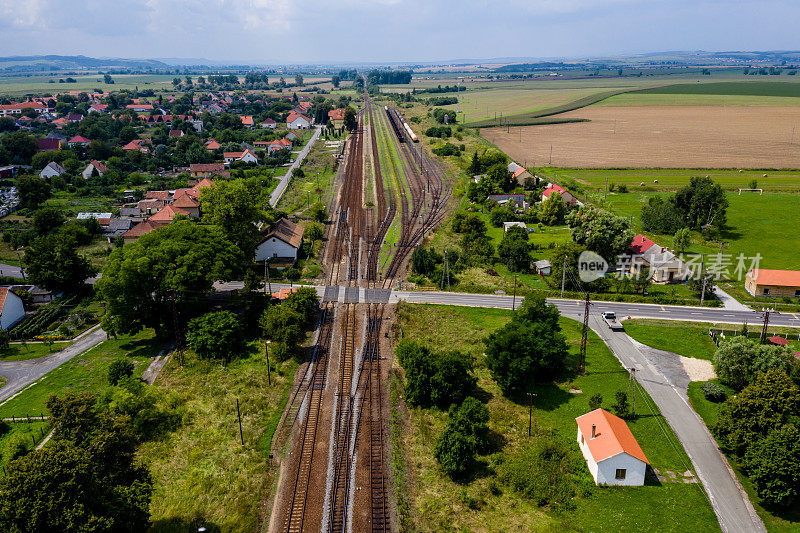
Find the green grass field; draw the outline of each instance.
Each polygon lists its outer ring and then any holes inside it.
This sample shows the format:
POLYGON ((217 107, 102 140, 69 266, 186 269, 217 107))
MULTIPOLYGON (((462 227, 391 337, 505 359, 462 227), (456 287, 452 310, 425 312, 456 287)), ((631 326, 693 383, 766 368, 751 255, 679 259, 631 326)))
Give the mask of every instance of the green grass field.
POLYGON ((676 84, 638 90, 637 93, 654 94, 702 94, 725 95, 771 96, 790 97, 800 97, 800 83, 788 81, 739 81, 735 82, 697 83, 692 84, 688 83, 676 84))
POLYGON ((9 345, 9 348, 0 355, 0 361, 19 361, 33 359, 58 351, 72 344, 71 342, 55 342, 49 348, 46 344, 39 342, 29 342, 24 345, 15 343, 9 345))
MULTIPOLYGON (((636 319, 624 321, 625 331, 629 336, 642 343, 657 349, 668 351, 687 357, 711 360, 716 348, 708 333, 709 328, 715 325, 697 323, 636 319)), ((715 326, 731 328, 733 326, 715 326)))
POLYGON ((135 335, 125 336, 105 341, 86 352, 77 356, 55 369, 11 399, 0 405, 0 417, 46 415, 45 402, 51 394, 62 394, 66 391, 100 393, 108 387, 107 370, 113 360, 120 357, 129 357, 135 364, 134 375, 139 376, 147 367, 150 361, 163 347, 162 342, 156 339, 153 330, 146 330, 135 335))
MULTIPOLYGON (((743 473, 740 467, 729 458, 732 467, 754 506, 757 513, 764 523, 769 533, 790 533, 800 531, 800 506, 796 506, 787 512, 775 513, 764 508, 751 482, 743 473)), ((706 399, 702 393, 701 388, 704 382, 690 382, 688 390, 688 395, 691 405, 709 428, 717 422, 722 403, 715 403, 706 399)), ((716 380, 711 380, 723 388, 729 396, 735 394, 733 390, 721 384, 716 380)))
POLYGON ((127 89, 133 90, 137 87, 141 89, 150 89, 157 90, 172 89, 171 82, 175 75, 113 75, 114 85, 108 85, 103 82, 103 76, 98 74, 80 75, 70 75, 69 77, 76 79, 76 83, 58 83, 58 79, 66 79, 67 75, 61 74, 50 76, 8 76, 0 77, 0 94, 12 96, 21 96, 30 94, 53 93, 76 91, 92 92, 97 89, 104 91, 117 91, 127 89), (51 79, 55 83, 48 83, 51 79))
MULTIPOLYGON (((697 484, 671 483, 634 488, 594 488, 589 495, 575 498, 573 510, 559 514, 538 507, 509 489, 498 487, 490 470, 465 484, 456 484, 443 475, 432 455, 433 446, 446 421, 446 414, 435 410, 412 409, 402 444, 413 486, 407 495, 411 503, 410 519, 416 530, 516 531, 719 531, 716 518, 701 486, 697 484)), ((513 403, 503 397, 486 368, 481 339, 507 322, 512 313, 503 310, 403 304, 397 313, 404 337, 420 341, 435 349, 443 347, 465 351, 475 356, 477 381, 491 413, 490 428, 499 434, 503 453, 508 455, 527 441, 528 406, 513 403)), ((537 386, 534 407, 534 423, 538 428, 551 429, 579 456, 575 435, 575 417, 588 411, 588 398, 597 392, 604 396, 604 407, 609 407, 615 391, 626 388, 627 373, 595 334, 590 334, 587 356, 588 375, 550 386, 537 386), (571 394, 569 389, 580 389, 581 394, 571 394)), ((651 411, 643 391, 637 398, 641 416, 629 426, 654 467, 660 470, 684 471, 692 468, 688 458, 659 413, 651 411)), ((580 339, 580 324, 562 318, 561 323, 568 340, 572 357, 576 356, 580 339)), ((588 469, 579 474, 592 485, 588 469)))
POLYGON ((273 360, 272 383, 268 383, 263 345, 256 340, 249 345, 247 354, 225 366, 216 361, 200 360, 191 353, 187 355, 183 367, 175 357, 169 361, 154 384, 159 390, 178 395, 185 411, 181 427, 159 440, 144 443, 138 453, 149 468, 156 484, 150 508, 153 524, 151 531, 161 533, 191 531, 197 517, 213 531, 250 532, 262 529, 262 519, 268 521, 270 494, 276 482, 276 463, 270 460, 270 443, 285 403, 296 365, 294 361, 277 364, 273 360), (242 429, 245 445, 241 445, 236 413, 237 398, 240 402, 242 429))

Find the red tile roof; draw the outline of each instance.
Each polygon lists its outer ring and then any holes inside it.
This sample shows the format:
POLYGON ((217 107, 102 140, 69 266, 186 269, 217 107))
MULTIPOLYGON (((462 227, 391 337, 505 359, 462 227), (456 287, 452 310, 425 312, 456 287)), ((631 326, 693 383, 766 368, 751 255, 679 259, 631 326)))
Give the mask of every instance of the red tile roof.
POLYGON ((340 109, 335 109, 328 112, 328 115, 331 120, 344 120, 345 114, 345 109, 343 108, 338 108, 340 109))
POLYGON ((171 222, 177 214, 182 214, 188 216, 189 212, 182 208, 174 207, 170 205, 166 205, 154 215, 147 220, 154 222, 171 222))
POLYGON ((157 190, 155 191, 147 191, 145 195, 145 199, 160 199, 162 200, 170 198, 170 193, 166 190, 157 190))
POLYGON ((558 192, 558 193, 562 194, 567 191, 561 187, 556 184, 552 184, 551 186, 544 190, 542 194, 546 197, 549 198, 550 194, 554 192, 558 192))
POLYGON ((148 220, 141 222, 126 232, 121 236, 124 238, 137 238, 149 233, 157 229, 164 224, 154 223, 148 220))
POLYGON ((626 453, 649 464, 648 460, 624 420, 600 408, 576 418, 579 429, 595 462, 599 462, 622 453, 626 453), (595 428, 595 438, 591 438, 593 424, 595 428))
POLYGON ((224 171, 224 163, 209 163, 207 164, 190 164, 190 172, 215 172, 224 171))
POLYGON ((287 124, 290 123, 294 122, 296 119, 301 117, 310 123, 311 122, 309 118, 295 111, 291 111, 287 117, 286 122, 287 124))
POLYGON ((187 209, 194 208, 198 208, 200 204, 194 199, 192 197, 189 192, 184 190, 179 196, 176 194, 175 201, 171 204, 173 208, 187 209))
POLYGON ((254 120, 252 116, 240 116, 241 122, 244 126, 253 126, 254 124, 254 120))
POLYGON ((636 255, 640 255, 642 254, 651 247, 657 244, 641 234, 637 234, 634 238, 631 244, 629 249, 631 254, 636 255))
POLYGON ((1 313, 3 307, 9 291, 9 287, 0 287, 0 311, 1 313))
POLYGON ((784 270, 755 269, 751 271, 753 281, 759 285, 767 285, 787 287, 800 287, 800 271, 784 270))
POLYGON ((108 170, 107 169, 106 165, 96 160, 92 160, 90 163, 98 172, 99 173, 104 173, 108 170))
POLYGON ((76 136, 72 138, 67 142, 71 144, 74 143, 81 143, 86 144, 84 143, 88 143, 92 142, 88 139, 79 135, 76 135, 76 136))

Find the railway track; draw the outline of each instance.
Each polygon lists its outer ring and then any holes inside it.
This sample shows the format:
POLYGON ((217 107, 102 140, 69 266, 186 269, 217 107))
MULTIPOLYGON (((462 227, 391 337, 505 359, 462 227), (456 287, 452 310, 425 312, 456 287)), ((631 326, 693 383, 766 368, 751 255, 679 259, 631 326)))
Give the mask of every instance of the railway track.
POLYGON ((368 428, 370 488, 370 524, 372 532, 384 532, 389 531, 390 527, 388 512, 388 500, 386 478, 384 470, 385 459, 383 425, 380 356, 380 334, 382 327, 384 305, 370 305, 367 315, 367 335, 365 347, 364 359, 369 365, 367 398, 368 428))
POLYGON ((303 531, 309 483, 311 474, 320 411, 321 407, 333 328, 333 305, 328 305, 323 309, 321 319, 318 341, 315 346, 312 362, 314 368, 311 379, 309 393, 307 397, 307 408, 303 423, 298 466, 295 475, 293 492, 285 527, 286 533, 298 533, 303 531))

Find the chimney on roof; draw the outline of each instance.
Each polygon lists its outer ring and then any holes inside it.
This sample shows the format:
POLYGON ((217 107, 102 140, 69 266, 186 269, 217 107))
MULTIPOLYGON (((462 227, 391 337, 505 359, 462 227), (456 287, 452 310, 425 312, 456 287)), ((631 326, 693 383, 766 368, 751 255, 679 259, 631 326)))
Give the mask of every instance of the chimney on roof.
POLYGON ((594 439, 596 435, 596 425, 594 424, 592 424, 591 431, 591 439, 594 439))

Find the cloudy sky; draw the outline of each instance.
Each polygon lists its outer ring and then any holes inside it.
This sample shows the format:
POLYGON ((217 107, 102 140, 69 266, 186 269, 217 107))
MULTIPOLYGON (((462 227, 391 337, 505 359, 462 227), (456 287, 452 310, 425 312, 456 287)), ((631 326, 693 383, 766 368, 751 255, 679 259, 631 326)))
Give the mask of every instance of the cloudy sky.
POLYGON ((0 55, 58 54, 103 57, 184 57, 260 63, 434 61, 465 58, 530 57, 582 57, 673 50, 783 50, 800 48, 795 26, 800 17, 800 3, 796 0, 135 0, 0 0, 0 55))

